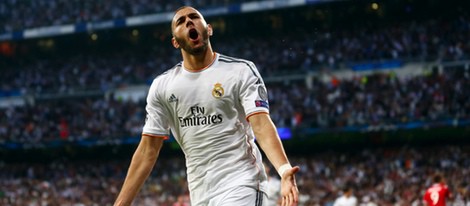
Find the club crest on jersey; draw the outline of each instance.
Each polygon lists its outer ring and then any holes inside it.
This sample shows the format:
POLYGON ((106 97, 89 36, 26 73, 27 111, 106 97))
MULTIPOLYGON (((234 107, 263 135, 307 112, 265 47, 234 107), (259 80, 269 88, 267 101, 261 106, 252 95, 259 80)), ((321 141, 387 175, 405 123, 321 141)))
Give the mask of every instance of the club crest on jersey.
POLYGON ((222 84, 218 83, 217 82, 214 86, 214 87, 212 91, 212 93, 213 97, 217 98, 217 99, 222 97, 224 94, 224 87, 223 89, 222 84))

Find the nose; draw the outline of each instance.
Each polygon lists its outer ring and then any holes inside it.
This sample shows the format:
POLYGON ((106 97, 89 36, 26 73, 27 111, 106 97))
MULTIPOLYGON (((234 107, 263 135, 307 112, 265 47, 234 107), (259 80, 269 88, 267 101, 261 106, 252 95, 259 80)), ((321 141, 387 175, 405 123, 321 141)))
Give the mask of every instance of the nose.
POLYGON ((187 27, 191 25, 195 25, 194 24, 191 18, 187 18, 186 24, 186 28, 187 27))

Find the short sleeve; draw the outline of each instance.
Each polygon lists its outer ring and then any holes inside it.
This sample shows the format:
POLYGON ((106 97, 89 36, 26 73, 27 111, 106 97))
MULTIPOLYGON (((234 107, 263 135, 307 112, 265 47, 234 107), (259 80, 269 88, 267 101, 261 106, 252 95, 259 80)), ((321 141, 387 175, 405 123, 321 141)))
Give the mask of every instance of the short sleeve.
POLYGON ((239 82, 241 86, 240 87, 240 94, 239 98, 244 109, 246 117, 247 117, 253 114, 260 113, 269 113, 269 105, 267 91, 266 87, 263 80, 256 67, 252 62, 247 62, 247 68, 242 69, 239 82))
POLYGON ((147 101, 146 110, 146 117, 145 122, 142 133, 145 134, 155 136, 164 136, 169 137, 169 130, 168 117, 165 112, 165 108, 164 106, 158 97, 158 92, 157 90, 158 84, 155 79, 149 90, 146 101, 147 101))

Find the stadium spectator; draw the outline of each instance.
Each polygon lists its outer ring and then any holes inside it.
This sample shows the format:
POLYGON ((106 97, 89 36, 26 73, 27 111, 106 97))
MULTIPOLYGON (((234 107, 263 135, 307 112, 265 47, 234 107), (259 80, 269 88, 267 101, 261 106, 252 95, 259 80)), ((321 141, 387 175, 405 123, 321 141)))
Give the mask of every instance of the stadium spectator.
POLYGON ((467 183, 465 182, 461 182, 457 188, 456 191, 457 191, 455 196, 454 203, 451 205, 454 206, 470 206, 470 196, 469 187, 467 183))
POLYGON ((352 187, 348 185, 347 185, 343 188, 342 192, 341 196, 340 196, 334 201, 333 206, 356 206, 358 205, 358 201, 356 197, 354 196, 352 187))

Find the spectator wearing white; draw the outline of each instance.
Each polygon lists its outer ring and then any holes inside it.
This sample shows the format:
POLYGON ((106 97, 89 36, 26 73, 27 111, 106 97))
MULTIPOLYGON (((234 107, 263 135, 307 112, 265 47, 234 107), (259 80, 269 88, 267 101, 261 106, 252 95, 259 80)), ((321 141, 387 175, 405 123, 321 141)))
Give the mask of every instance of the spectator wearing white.
POLYGON ((343 190, 343 192, 341 196, 336 199, 333 205, 334 206, 357 206, 358 204, 357 198, 353 195, 353 191, 352 187, 348 186, 346 186, 343 190))
POLYGON ((265 170, 267 175, 268 182, 267 195, 267 201, 266 206, 276 206, 281 205, 281 183, 279 177, 276 175, 271 174, 271 168, 268 163, 264 163, 265 170))

